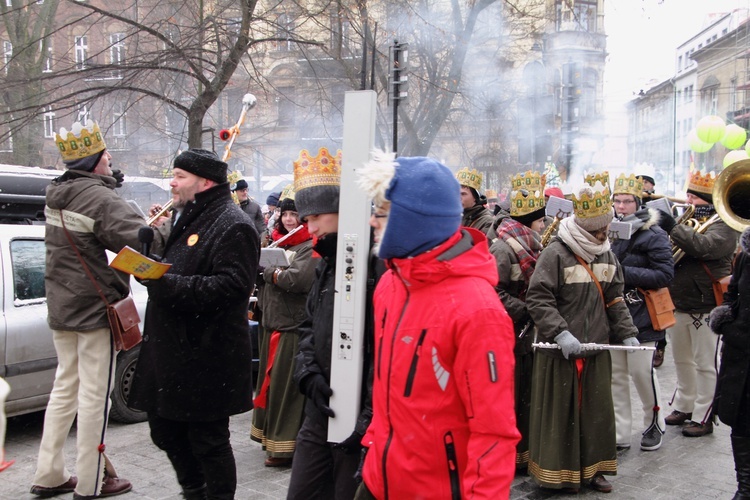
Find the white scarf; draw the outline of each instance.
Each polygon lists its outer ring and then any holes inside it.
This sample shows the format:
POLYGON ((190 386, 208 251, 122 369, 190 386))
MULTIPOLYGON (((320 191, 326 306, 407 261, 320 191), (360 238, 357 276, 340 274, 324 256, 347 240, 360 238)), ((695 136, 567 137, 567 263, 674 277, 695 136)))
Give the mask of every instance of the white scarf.
POLYGON ((590 263, 598 256, 610 250, 610 243, 608 239, 603 243, 600 243, 595 237, 575 223, 574 217, 567 217, 561 221, 559 227, 557 235, 574 253, 582 258, 585 262, 590 263))

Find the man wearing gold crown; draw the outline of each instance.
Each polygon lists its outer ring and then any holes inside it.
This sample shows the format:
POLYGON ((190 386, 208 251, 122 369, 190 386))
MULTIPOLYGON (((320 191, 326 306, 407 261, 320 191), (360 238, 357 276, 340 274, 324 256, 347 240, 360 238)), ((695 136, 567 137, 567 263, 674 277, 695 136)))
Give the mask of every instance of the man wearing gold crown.
POLYGON ((611 492, 612 486, 603 475, 615 475, 617 471, 615 421, 611 391, 611 358, 608 350, 582 349, 581 343, 638 345, 636 329, 623 299, 623 278, 617 259, 610 249, 608 230, 613 214, 609 187, 595 181, 594 187, 586 186, 573 195, 574 216, 561 220, 557 236, 540 255, 530 282, 526 298, 528 311, 537 328, 538 339, 543 342, 556 342, 558 349, 538 349, 535 354, 533 371, 529 439, 529 472, 542 487, 576 491, 585 483, 599 492, 611 492))
MULTIPOLYGON (((665 331, 654 330, 642 291, 667 287, 674 275, 674 265, 668 236, 659 226, 659 219, 669 216, 656 209, 641 207, 641 199, 644 189, 642 180, 638 177, 621 175, 614 181, 613 202, 618 219, 632 225, 631 238, 612 241, 612 250, 620 262, 623 272, 625 287, 625 300, 634 322, 639 331, 638 340, 643 345, 654 346, 665 337, 665 331)), ((662 445, 662 435, 666 430, 661 403, 661 391, 653 365, 652 351, 637 350, 632 352, 612 351, 612 388, 616 420, 617 444, 619 449, 629 449, 632 429, 632 415, 630 381, 631 377, 642 404, 644 429, 639 447, 645 451, 654 451, 662 445)))
MULTIPOLYGON (((341 169, 341 151, 334 156, 325 148, 321 148, 315 157, 303 150, 294 164, 294 180, 295 202, 300 220, 307 223, 309 232, 314 238, 313 248, 321 257, 316 270, 317 277, 311 288, 307 303, 308 316, 300 327, 299 350, 295 358, 294 380, 305 395, 305 417, 297 437, 287 498, 291 500, 326 499, 341 500, 353 498, 357 485, 354 477, 360 462, 361 441, 372 416, 371 396, 372 384, 371 362, 366 355, 361 377, 356 381, 362 384, 362 396, 357 421, 351 435, 340 443, 328 443, 328 419, 336 417, 329 405, 329 398, 333 393, 331 387, 331 362, 336 260, 341 169)), ((372 332, 365 331, 365 342, 371 342, 372 332)))
MULTIPOLYGON (((48 317, 58 359, 58 366, 45 417, 44 429, 31 493, 43 498, 74 491, 74 499, 84 499, 121 494, 131 490, 131 482, 118 477, 104 454, 109 396, 112 390, 117 352, 113 346, 105 304, 79 261, 78 252, 109 302, 116 302, 129 294, 129 276, 109 267, 105 249, 117 253, 125 246, 138 247, 138 235, 145 222, 114 190, 117 183, 110 165, 111 158, 97 123, 87 121, 83 126, 76 122, 70 132, 64 129, 54 137, 67 171, 51 183, 46 192, 46 229, 45 240, 47 251, 45 283, 47 294, 48 317), (63 446, 77 413, 77 445, 76 476, 71 475, 65 465, 63 446)), ((157 252, 162 242, 158 236, 153 244, 157 252)))
MULTIPOLYGON (((709 312, 718 305, 714 295, 712 282, 731 274, 731 262, 736 249, 739 234, 720 219, 699 231, 695 228, 684 224, 675 225, 673 218, 668 218, 671 226, 667 228, 675 248, 684 251, 684 256, 675 263, 675 276, 670 286, 670 291, 676 308, 675 315, 677 323, 667 331, 674 358, 677 378, 677 389, 671 405, 674 410, 666 419, 666 425, 683 425, 682 434, 688 437, 700 437, 713 432, 711 409, 717 377, 716 368, 717 342, 708 325, 709 312)), ((713 173, 703 174, 695 169, 689 176, 687 191, 687 200, 695 209, 694 218, 703 224, 715 214, 712 193, 715 177, 713 173)))
POLYGON ((460 185, 460 198, 463 209, 462 226, 469 227, 477 229, 486 235, 492 226, 494 219, 493 213, 483 205, 486 203, 486 198, 479 193, 482 183, 483 178, 482 174, 475 169, 470 169, 466 167, 457 172, 456 177, 460 185))
POLYGON ((542 247, 540 235, 544 228, 545 212, 544 185, 544 177, 539 173, 529 171, 524 174, 519 174, 511 178, 510 215, 497 214, 495 236, 489 251, 495 258, 499 277, 499 281, 495 288, 515 326, 515 408, 517 427, 522 436, 516 448, 516 468, 522 470, 527 468, 529 456, 528 439, 528 429, 530 414, 531 384, 533 359, 531 323, 526 306, 525 299, 529 283, 542 247))

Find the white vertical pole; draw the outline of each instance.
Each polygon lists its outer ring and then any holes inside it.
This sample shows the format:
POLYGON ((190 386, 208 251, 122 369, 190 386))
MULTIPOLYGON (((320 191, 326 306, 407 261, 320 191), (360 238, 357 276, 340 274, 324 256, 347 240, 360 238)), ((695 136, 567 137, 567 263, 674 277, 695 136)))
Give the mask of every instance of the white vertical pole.
POLYGON ((347 92, 345 96, 344 124, 337 255, 336 266, 332 351, 331 364, 331 386, 333 393, 329 403, 336 416, 329 419, 328 442, 340 442, 347 438, 354 429, 360 406, 364 343, 365 309, 367 285, 367 272, 370 243, 370 231, 369 222, 371 202, 366 195, 356 184, 356 172, 369 160, 374 144, 376 116, 376 93, 371 90, 347 92))

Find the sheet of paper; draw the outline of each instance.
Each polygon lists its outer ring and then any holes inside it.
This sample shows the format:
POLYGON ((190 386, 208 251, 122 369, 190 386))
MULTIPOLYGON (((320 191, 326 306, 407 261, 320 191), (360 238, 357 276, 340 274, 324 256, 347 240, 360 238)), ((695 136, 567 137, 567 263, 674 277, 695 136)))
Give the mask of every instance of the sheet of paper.
POLYGON ((261 248, 261 253, 259 263, 260 267, 288 267, 290 264, 289 254, 282 248, 274 247, 276 248, 261 248))

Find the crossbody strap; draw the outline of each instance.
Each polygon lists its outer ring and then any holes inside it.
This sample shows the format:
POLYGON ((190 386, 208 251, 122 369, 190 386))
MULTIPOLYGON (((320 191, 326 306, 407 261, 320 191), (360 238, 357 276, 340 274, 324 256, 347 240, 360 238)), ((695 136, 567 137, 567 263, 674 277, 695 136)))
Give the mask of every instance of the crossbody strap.
POLYGON ((574 255, 578 261, 588 273, 591 277, 599 292, 603 302, 605 309, 607 309, 615 304, 624 300, 623 297, 617 297, 608 303, 607 302, 604 295, 603 290, 599 281, 594 274, 592 270, 589 266, 581 257, 576 254, 574 255))
POLYGON ((60 210, 60 218, 64 232, 70 244, 74 250, 78 259, 82 265, 88 277, 96 289, 105 305, 109 307, 109 303, 106 298, 100 286, 97 284, 92 272, 84 260, 65 225, 64 219, 63 210, 60 210))

